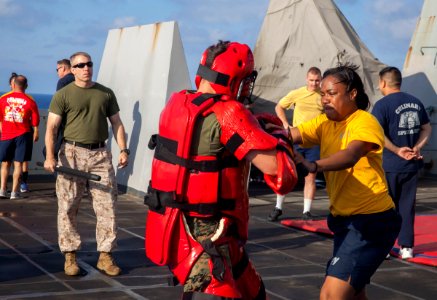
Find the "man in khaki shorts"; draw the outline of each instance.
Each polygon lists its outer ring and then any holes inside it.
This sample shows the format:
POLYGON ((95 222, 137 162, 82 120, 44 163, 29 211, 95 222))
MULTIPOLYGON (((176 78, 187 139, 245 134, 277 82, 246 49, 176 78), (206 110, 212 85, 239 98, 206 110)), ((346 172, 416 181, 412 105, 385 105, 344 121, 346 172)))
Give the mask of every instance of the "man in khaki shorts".
MULTIPOLYGON (((129 151, 126 147, 125 130, 119 115, 119 107, 115 96, 112 90, 98 83, 92 81, 93 65, 90 55, 84 52, 77 52, 70 57, 75 82, 56 92, 50 104, 45 141, 47 152, 44 166, 46 170, 54 172, 57 162, 55 158, 54 146, 58 129, 64 117, 65 119, 64 142, 60 148, 58 165, 93 173, 102 177, 100 182, 89 181, 89 193, 97 219, 96 231, 97 249, 100 253, 97 268, 108 275, 115 276, 120 274, 121 270, 116 264, 111 254, 116 245, 117 226, 115 213, 117 196, 117 186, 114 169, 112 165, 112 154, 106 147, 105 142, 108 137, 108 118, 111 124, 114 136, 120 149, 119 160, 119 167, 127 167, 129 151)), ((58 242, 61 250, 65 255, 65 261, 64 270, 67 275, 78 275, 80 270, 76 260, 76 251, 80 249, 81 239, 76 227, 77 223, 76 218, 83 193, 86 187, 86 179, 59 173, 57 177, 56 186, 58 201, 58 242)))

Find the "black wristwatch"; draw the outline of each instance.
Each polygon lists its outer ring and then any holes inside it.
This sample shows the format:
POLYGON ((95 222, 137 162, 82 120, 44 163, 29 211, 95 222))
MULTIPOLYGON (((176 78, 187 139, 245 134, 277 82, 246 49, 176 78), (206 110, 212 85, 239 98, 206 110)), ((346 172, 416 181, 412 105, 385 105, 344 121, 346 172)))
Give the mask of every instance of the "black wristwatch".
POLYGON ((126 148, 127 149, 123 149, 119 152, 122 153, 124 152, 128 155, 130 155, 130 150, 126 148))

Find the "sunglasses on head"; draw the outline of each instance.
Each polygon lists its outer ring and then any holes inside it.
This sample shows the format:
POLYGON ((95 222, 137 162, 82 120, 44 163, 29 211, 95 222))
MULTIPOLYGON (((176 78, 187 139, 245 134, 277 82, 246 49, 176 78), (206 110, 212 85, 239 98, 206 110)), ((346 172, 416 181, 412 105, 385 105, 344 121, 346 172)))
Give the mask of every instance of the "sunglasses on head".
POLYGON ((71 66, 74 68, 79 68, 81 69, 85 67, 86 66, 90 68, 93 67, 93 62, 91 61, 84 63, 79 63, 75 65, 71 66))

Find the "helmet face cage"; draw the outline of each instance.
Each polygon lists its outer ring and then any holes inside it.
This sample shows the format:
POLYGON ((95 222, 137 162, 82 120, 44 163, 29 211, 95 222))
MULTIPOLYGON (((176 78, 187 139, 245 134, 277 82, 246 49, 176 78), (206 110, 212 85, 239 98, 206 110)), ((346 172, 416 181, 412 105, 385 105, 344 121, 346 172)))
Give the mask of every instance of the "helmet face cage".
POLYGON ((236 100, 246 105, 249 105, 253 103, 252 99, 251 98, 258 72, 254 70, 251 74, 244 78, 243 79, 240 83, 236 98, 238 99, 236 100))
POLYGON ((225 51, 216 56, 210 68, 205 65, 208 53, 207 52, 208 50, 203 53, 198 72, 195 81, 197 87, 198 87, 202 78, 208 80, 215 93, 227 95, 236 100, 239 94, 245 98, 250 97, 253 86, 253 83, 256 78, 256 71, 254 74, 254 64, 253 55, 250 49, 247 45, 234 42, 230 42, 225 51), (223 78, 227 78, 227 80, 223 80, 223 78), (205 69, 210 69, 206 71, 205 69), (215 76, 211 74, 216 74, 215 76))

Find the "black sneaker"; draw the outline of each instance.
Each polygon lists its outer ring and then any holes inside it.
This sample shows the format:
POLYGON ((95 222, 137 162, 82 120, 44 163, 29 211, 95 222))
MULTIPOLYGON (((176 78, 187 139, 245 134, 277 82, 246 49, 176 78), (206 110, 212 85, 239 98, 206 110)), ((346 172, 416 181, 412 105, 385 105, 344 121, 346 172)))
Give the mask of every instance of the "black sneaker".
POLYGON ((313 218, 312 214, 308 211, 304 213, 303 212, 302 219, 305 220, 313 220, 313 218))
POLYGON ((282 215, 282 210, 275 207, 268 217, 268 220, 273 222, 278 220, 278 217, 282 215))

